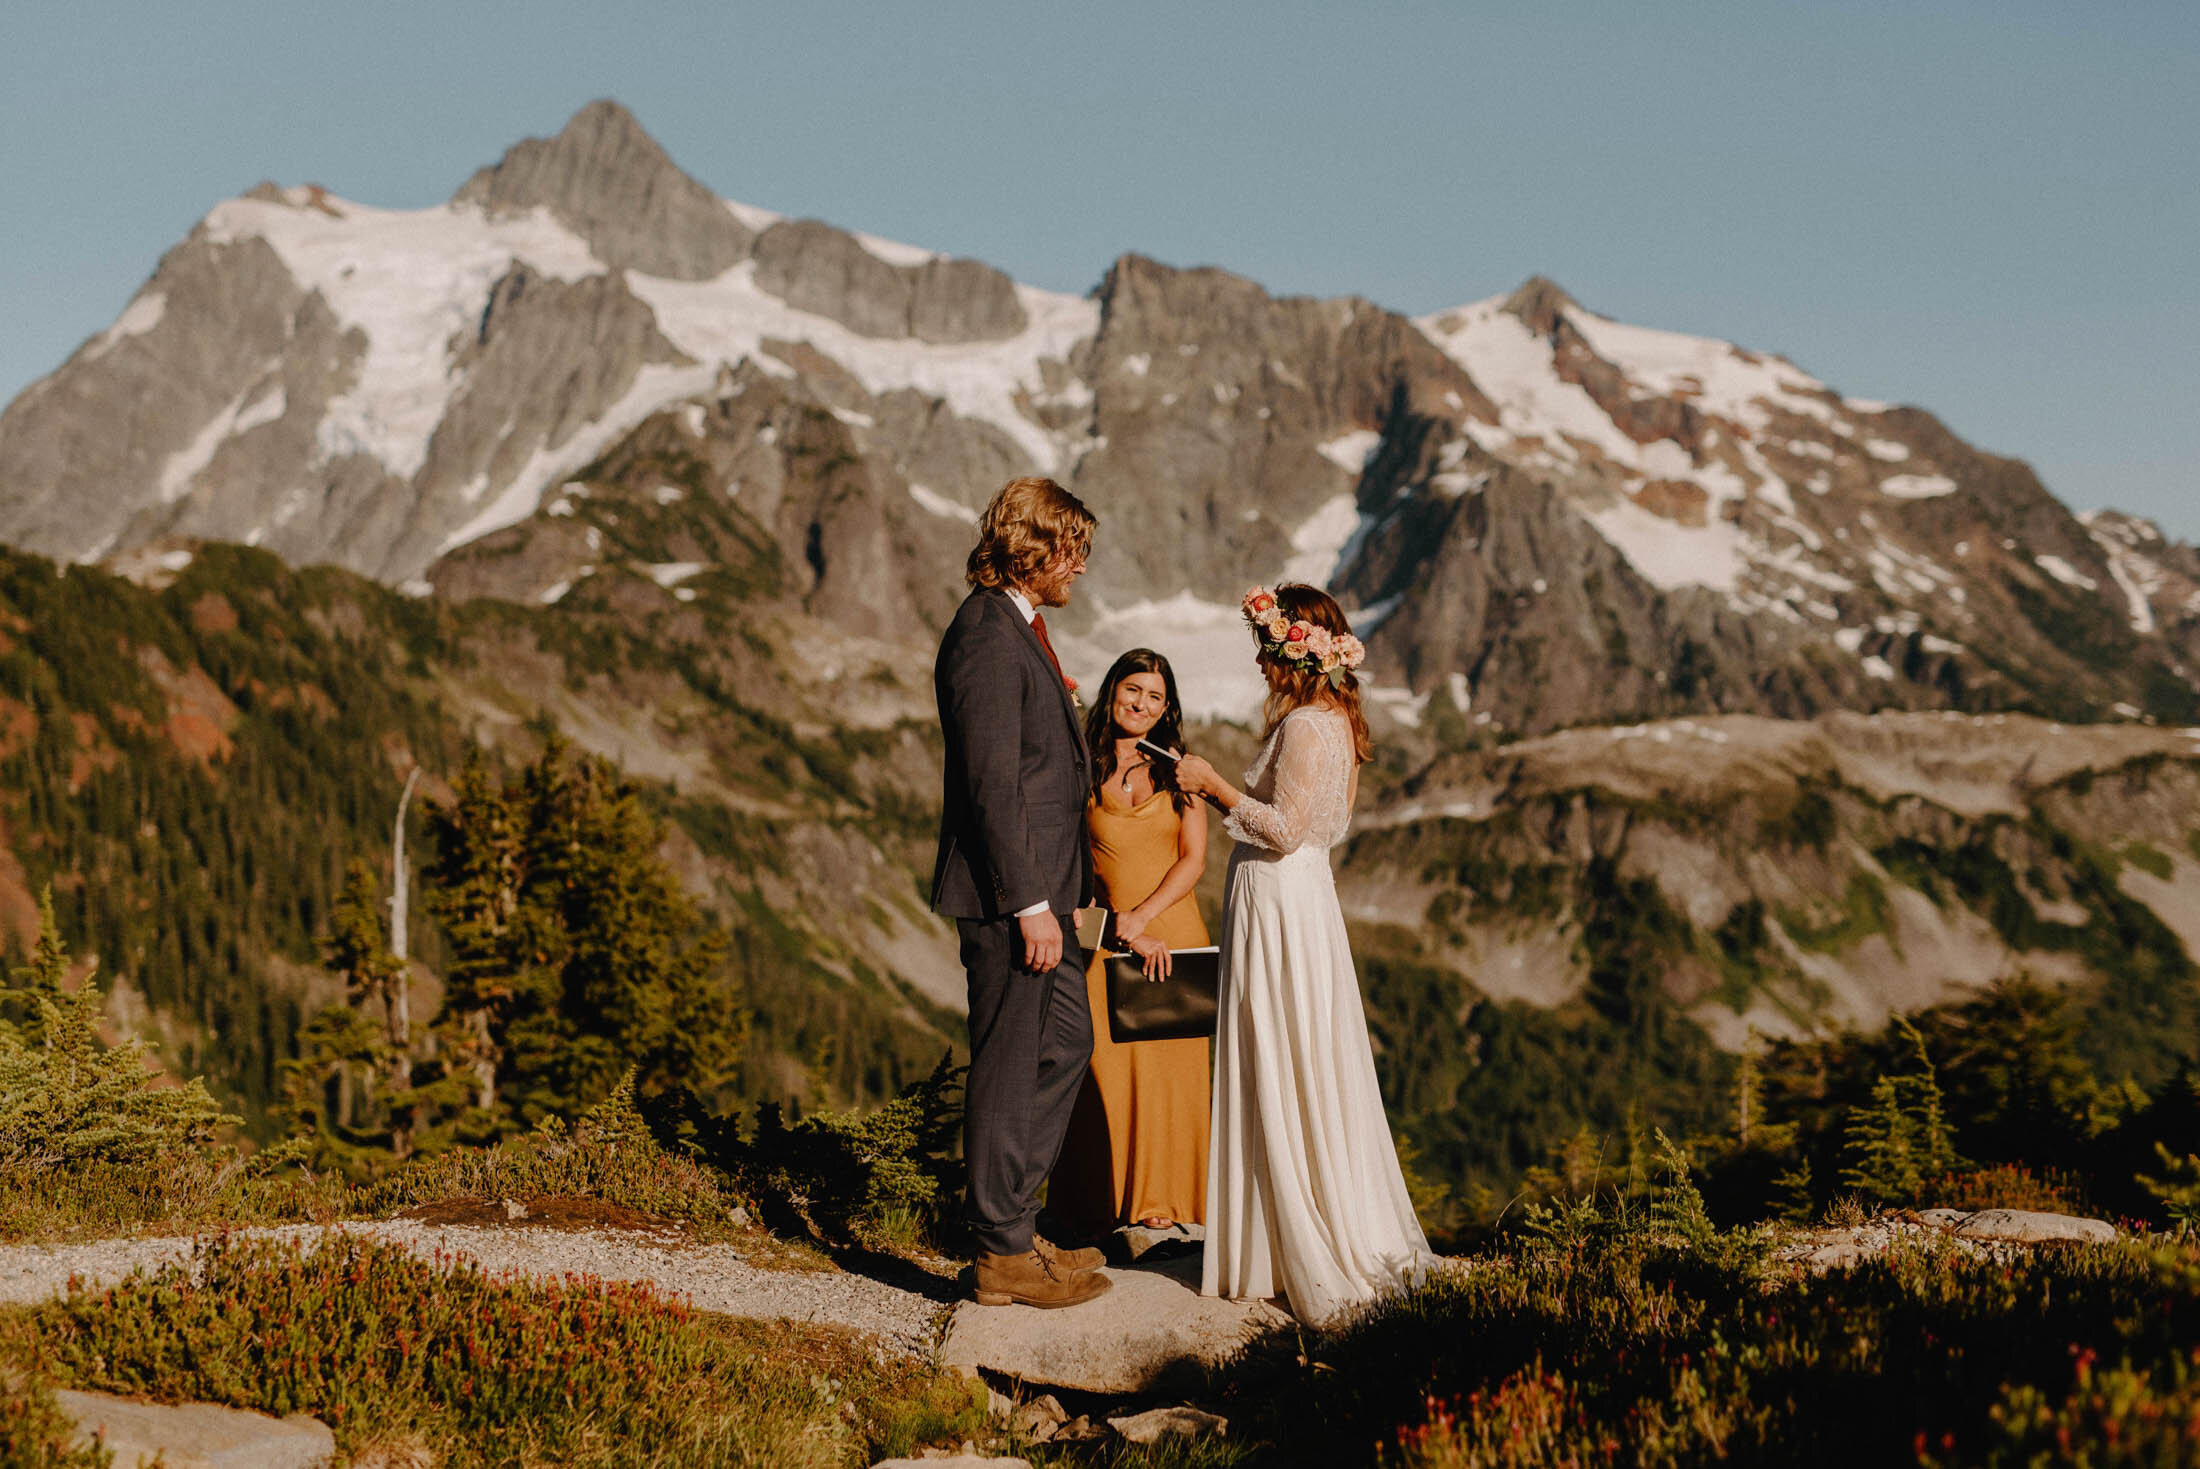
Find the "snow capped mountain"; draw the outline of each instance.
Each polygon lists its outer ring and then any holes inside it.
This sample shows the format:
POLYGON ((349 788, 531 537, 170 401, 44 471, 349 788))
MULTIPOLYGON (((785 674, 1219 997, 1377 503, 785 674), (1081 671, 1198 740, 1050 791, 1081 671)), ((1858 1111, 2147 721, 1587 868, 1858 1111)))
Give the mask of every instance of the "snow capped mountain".
POLYGON ((1040 470, 1058 469, 1067 447, 1018 404, 1048 393, 1042 362, 1057 361, 1096 327, 1090 302, 1015 285, 988 268, 714 199, 674 167, 621 108, 595 103, 554 140, 525 143, 441 207, 405 212, 368 208, 316 188, 262 188, 217 206, 170 256, 118 322, 17 401, 0 427, 0 535, 51 554, 90 560, 169 534, 263 543, 294 560, 331 560, 394 582, 415 580, 438 555, 533 513, 547 491, 657 410, 705 392, 725 367, 746 360, 786 377, 798 371, 773 350, 821 352, 875 395, 913 391, 1003 435, 1019 459, 1040 470), (90 417, 125 426, 113 443, 88 455, 73 431, 90 417))
POLYGON ((1145 641, 1180 661, 1197 712, 1245 716, 1257 700, 1233 609, 1245 583, 1292 576, 1331 584, 1369 633, 1378 704, 1398 723, 1450 717, 1512 730, 1720 709, 1801 716, 1839 707, 2029 708, 2067 718, 2200 715, 2200 556, 2128 516, 2072 517, 2023 466, 1964 445, 1927 413, 1844 396, 1778 356, 1598 316, 1546 281, 1414 321, 1359 300, 1276 299, 1241 277, 1123 257, 1089 298, 1039 291, 984 265, 723 200, 682 172, 616 103, 592 103, 554 138, 523 141, 434 209, 383 211, 312 188, 262 187, 216 206, 109 327, 0 414, 0 539, 63 558, 157 565, 161 547, 198 538, 251 542, 298 562, 333 561, 412 590, 557 601, 604 565, 597 510, 675 518, 699 496, 716 529, 669 529, 624 596, 676 607, 714 556, 742 559, 744 585, 858 635, 922 642, 945 611, 977 506, 1008 475, 1044 471, 1067 480, 1104 519, 1099 554, 1062 632, 1073 669, 1096 675, 1116 649, 1145 641))

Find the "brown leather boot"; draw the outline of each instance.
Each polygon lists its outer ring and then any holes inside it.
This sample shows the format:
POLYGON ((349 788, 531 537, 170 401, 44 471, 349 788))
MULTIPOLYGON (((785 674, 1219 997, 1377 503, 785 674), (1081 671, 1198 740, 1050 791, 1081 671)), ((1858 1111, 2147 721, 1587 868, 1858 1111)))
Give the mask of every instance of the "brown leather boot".
POLYGON ((1035 1233, 1033 1243, 1036 1252, 1050 1260, 1057 1270, 1084 1272, 1098 1269, 1105 1261, 1104 1253, 1098 1247, 1064 1248, 1035 1233))
POLYGON ((1022 1304, 1040 1308, 1059 1308, 1081 1304, 1105 1293, 1113 1285, 1109 1278, 1096 1272, 1078 1272, 1059 1267, 1036 1249, 1020 1254, 978 1253, 974 1264, 975 1300, 982 1305, 1022 1304))

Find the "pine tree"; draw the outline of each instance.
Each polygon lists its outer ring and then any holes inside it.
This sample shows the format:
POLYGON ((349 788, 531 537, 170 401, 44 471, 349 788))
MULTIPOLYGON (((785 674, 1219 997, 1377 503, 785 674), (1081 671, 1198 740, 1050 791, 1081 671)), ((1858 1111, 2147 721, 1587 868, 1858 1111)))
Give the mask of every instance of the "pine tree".
MULTIPOLYGON (((134 1038, 108 1049, 97 1038, 102 995, 88 974, 74 992, 38 997, 37 1041, 26 1041, 15 1027, 0 1028, 0 1173, 102 1163, 138 1164, 177 1150, 206 1146, 215 1129, 240 1120, 222 1113, 198 1078, 179 1086, 164 1086, 146 1063, 146 1046, 134 1038)), ((57 977, 67 972, 68 952, 52 925, 50 900, 45 906, 33 972, 57 977)))
POLYGON ((45 1016, 48 1005, 61 1002, 69 964, 55 912, 50 884, 41 890, 39 906, 40 923, 28 965, 13 971, 14 985, 0 989, 0 1031, 11 1031, 28 1044, 45 1044, 45 1016))
POLYGON ((1882 1202, 1905 1203, 1916 1199, 1926 1181, 1958 1164, 1937 1075, 1919 1032, 1906 1017, 1896 1015, 1892 1023, 1911 1044, 1917 1070, 1880 1076, 1874 1084, 1871 1101, 1851 1111, 1844 1134, 1844 1152, 1848 1161, 1841 1174, 1843 1185, 1882 1202))
POLYGON ((709 925, 657 852, 661 826, 606 761, 572 755, 553 735, 517 781, 497 787, 477 763, 462 773, 454 802, 430 813, 438 851, 427 882, 429 907, 444 925, 451 960, 447 1010, 450 1036, 479 1077, 479 1101, 517 1125, 572 1112, 606 1095, 630 1067, 645 1095, 679 1084, 707 1097, 730 1086, 745 1042, 745 1019, 723 974, 727 937, 709 925))

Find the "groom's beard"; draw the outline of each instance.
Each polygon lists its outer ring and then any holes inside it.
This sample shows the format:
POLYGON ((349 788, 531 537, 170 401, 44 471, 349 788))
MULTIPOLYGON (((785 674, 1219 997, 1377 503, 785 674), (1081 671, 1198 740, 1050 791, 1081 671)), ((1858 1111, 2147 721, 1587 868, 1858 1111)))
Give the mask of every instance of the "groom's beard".
POLYGON ((1074 583, 1080 572, 1058 572, 1050 575, 1043 572, 1026 591, 1027 598, 1038 608, 1060 608, 1068 605, 1074 583))

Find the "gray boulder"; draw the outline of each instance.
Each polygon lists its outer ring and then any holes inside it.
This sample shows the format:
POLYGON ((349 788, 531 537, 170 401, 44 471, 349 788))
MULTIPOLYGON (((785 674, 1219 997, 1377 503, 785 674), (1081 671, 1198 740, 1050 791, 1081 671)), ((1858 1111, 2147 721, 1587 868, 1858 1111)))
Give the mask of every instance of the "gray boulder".
POLYGON ((1959 1238, 2027 1243, 2059 1242, 2112 1243, 2118 1237, 2114 1227, 2102 1220, 2042 1212, 2004 1209, 1990 1209, 1974 1214, 1955 1227, 1954 1234, 1959 1238))
POLYGON ((336 1446, 331 1430, 318 1420, 300 1415, 285 1419, 208 1404, 164 1405, 87 1392, 59 1391, 53 1396, 78 1425, 80 1442, 90 1443, 95 1436, 114 1454, 114 1469, 135 1469, 158 1462, 166 1469, 316 1469, 333 1461, 336 1446))
POLYGON ((978 1368, 1032 1383, 1090 1392, 1127 1394, 1147 1391, 1175 1370, 1221 1364, 1260 1333, 1286 1325, 1291 1318, 1273 1302, 1232 1302, 1199 1296, 1196 1287, 1198 1261, 1190 1258, 1162 1268, 1106 1270, 1114 1288, 1093 1302, 1061 1310, 961 1305, 952 1318, 939 1355, 944 1366, 978 1368))
POLYGON ((1133 1444, 1150 1445, 1172 1436, 1195 1438, 1210 1435, 1227 1436, 1227 1419, 1186 1406, 1169 1406, 1126 1416, 1112 1417, 1106 1421, 1125 1439, 1133 1444))

